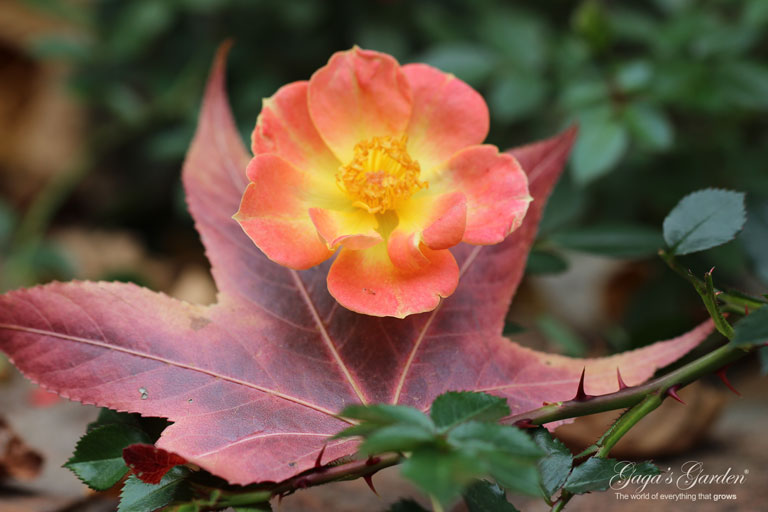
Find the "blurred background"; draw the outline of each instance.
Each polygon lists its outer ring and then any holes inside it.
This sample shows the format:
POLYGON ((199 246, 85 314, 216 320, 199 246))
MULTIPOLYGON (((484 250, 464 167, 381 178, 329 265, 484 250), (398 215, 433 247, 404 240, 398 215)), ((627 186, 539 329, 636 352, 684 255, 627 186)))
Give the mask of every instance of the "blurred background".
MULTIPOLYGON (((85 279, 128 280, 195 302, 212 303, 215 293, 201 245, 185 206, 180 180, 181 163, 194 131, 205 79, 216 47, 227 37, 236 41, 229 62, 229 95, 243 138, 249 137, 263 100, 284 83, 307 78, 335 52, 357 45, 390 53, 403 63, 422 60, 454 74, 479 90, 489 103, 492 123, 489 141, 504 149, 546 137, 576 122, 581 131, 566 173, 550 202, 527 268, 527 278, 510 315, 507 334, 539 348, 580 357, 626 350, 678 335, 707 316, 694 291, 657 260, 663 218, 684 195, 700 188, 719 187, 748 192, 748 226, 736 241, 683 261, 700 274, 714 265, 717 285, 765 294, 768 281, 768 4, 763 0, 547 1, 349 0, 0 0, 0 287, 3 291, 53 280, 85 279)), ((29 490, 68 497, 82 492, 73 476, 59 469, 93 410, 62 404, 27 384, 0 358, 0 412, 14 429, 50 445, 32 447, 51 461, 29 490), (62 424, 60 447, 50 447, 51 416, 62 424)), ((681 432, 698 439, 697 429, 720 410, 723 398, 713 390, 695 416, 668 436, 675 448, 659 443, 649 454, 679 453, 681 432)), ((760 373, 757 359, 735 372, 754 379, 760 373)), ((725 420, 727 438, 744 418, 725 420)), ((0 474, 14 474, 0 461, 0 474)), ((598 426, 585 433, 596 437, 598 426)))

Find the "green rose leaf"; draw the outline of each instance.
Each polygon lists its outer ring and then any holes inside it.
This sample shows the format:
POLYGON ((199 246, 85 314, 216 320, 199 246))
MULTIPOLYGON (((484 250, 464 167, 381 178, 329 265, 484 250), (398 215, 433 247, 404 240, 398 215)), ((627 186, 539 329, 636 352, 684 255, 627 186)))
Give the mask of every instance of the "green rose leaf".
POLYGON ((442 429, 448 429, 465 422, 473 420, 478 421, 496 421, 511 413, 505 399, 484 393, 472 392, 447 392, 437 397, 431 406, 430 415, 435 425, 442 429))

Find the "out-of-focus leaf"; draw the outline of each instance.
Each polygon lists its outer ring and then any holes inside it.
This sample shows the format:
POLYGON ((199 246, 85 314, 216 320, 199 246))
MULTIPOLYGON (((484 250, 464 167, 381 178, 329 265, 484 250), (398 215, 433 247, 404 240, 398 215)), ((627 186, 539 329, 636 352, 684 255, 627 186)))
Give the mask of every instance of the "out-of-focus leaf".
POLYGON ((768 109, 768 66, 758 62, 741 60, 733 60, 725 62, 718 72, 718 83, 725 101, 734 106, 746 109, 768 109))
POLYGON ((483 480, 479 480, 474 483, 465 491, 463 496, 469 512, 519 512, 512 504, 507 501, 504 490, 496 484, 483 480))
POLYGON ((0 248, 4 248, 8 243, 17 223, 17 216, 15 211, 4 201, 0 198, 0 248))
POLYGON ((627 124, 633 136, 643 144, 654 150, 664 150, 669 149, 672 145, 674 137, 674 129, 672 124, 662 110, 648 103, 640 102, 637 102, 628 104, 624 112, 624 116, 627 124))
POLYGON ((691 193, 682 199, 664 220, 664 238, 673 253, 683 255, 708 249, 731 241, 742 228, 745 222, 744 193, 718 189, 706 189, 691 193))
POLYGON ((437 498, 442 504, 447 504, 457 498, 471 481, 485 474, 487 467, 482 461, 463 452, 455 452, 443 453, 431 448, 426 448, 415 451, 401 466, 401 471, 404 476, 418 485, 421 489, 437 498))
POLYGON ((752 261, 756 274, 764 283, 768 284, 768 202, 761 202, 748 208, 747 220, 743 232, 740 237, 741 242, 752 261))
POLYGON ((541 332, 549 341, 558 346, 565 355, 573 357, 583 357, 587 352, 587 346, 584 341, 574 331, 551 315, 540 315, 536 320, 536 324, 541 332))
POLYGON ((429 512, 416 502, 410 499, 403 499, 391 505, 387 512, 429 512))
POLYGON ((747 315, 734 325, 734 336, 732 343, 738 346, 751 346, 768 343, 768 306, 763 306, 747 315))
POLYGON ((596 0, 584 0, 575 11, 573 17, 573 25, 576 31, 590 43, 592 47, 600 51, 610 44, 612 36, 611 27, 606 14, 604 4, 596 0))
POLYGON ((390 54, 399 60, 405 59, 408 53, 408 48, 406 42, 398 31, 392 27, 375 23, 368 23, 361 26, 358 31, 356 41, 363 48, 375 50, 390 54))
MULTIPOLYGON (((605 103, 609 96, 609 90, 605 81, 594 77, 591 77, 582 79, 570 81, 563 86, 560 96, 560 102, 564 108, 571 110, 578 109, 592 105, 605 103)), ((605 118, 610 115, 610 108, 606 106, 605 118)))
POLYGON ((433 47, 423 54, 416 60, 429 64, 454 75, 472 85, 477 86, 486 80, 495 67, 497 58, 495 54, 483 46, 466 43, 445 43, 433 47))
POLYGON ((437 397, 432 404, 430 411, 430 415, 437 428, 448 429, 458 424, 472 420, 477 421, 496 421, 511 413, 505 399, 484 393, 468 392, 447 392, 437 397))
POLYGON ((535 72, 527 71, 525 72, 508 72, 494 80, 491 85, 488 99, 492 114, 492 118, 502 121, 509 122, 531 114, 540 107, 547 93, 547 84, 542 77, 535 72))
POLYGON ((114 25, 110 27, 106 42, 110 57, 114 59, 124 59, 132 57, 147 49, 153 40, 167 28, 173 19, 173 10, 172 3, 161 0, 144 0, 127 3, 121 10, 114 25))
POLYGON ((658 22, 646 12, 636 8, 612 4, 607 11, 607 18, 612 32, 617 39, 626 41, 644 43, 652 40, 659 35, 657 28, 658 22))
POLYGON ((551 242, 563 248, 591 253, 616 258, 642 258, 655 254, 663 245, 664 240, 657 229, 639 225, 627 225, 607 224, 577 228, 572 228, 554 233, 548 238, 551 242))
POLYGON ((549 233, 560 229, 570 224, 577 222, 584 212, 586 205, 586 200, 584 188, 574 186, 573 182, 569 175, 565 175, 557 184, 547 204, 539 226, 539 236, 545 235, 549 233))
POLYGON ((549 40, 546 36, 546 29, 541 19, 528 12, 516 9, 509 9, 497 8, 487 10, 486 15, 478 26, 479 32, 478 36, 492 45, 509 61, 529 73, 542 68, 546 62, 549 40))
POLYGON ((92 42, 80 35, 66 34, 49 34, 32 39, 28 44, 30 53, 38 59, 49 60, 61 60, 73 62, 78 62, 83 61, 91 56, 92 46, 92 42))
POLYGON ((762 376, 768 375, 768 347, 763 347, 758 350, 761 372, 762 376))
POLYGON ((638 59, 622 63, 617 70, 615 77, 616 83, 624 92, 629 93, 637 92, 647 86, 653 78, 654 73, 651 64, 646 60, 638 59))
POLYGON ((574 147, 572 170, 575 181, 580 184, 586 184, 609 172, 616 165, 623 155, 628 145, 629 139, 626 128, 617 120, 607 116, 599 115, 589 115, 581 118, 579 137, 574 147))
POLYGON ((535 249, 529 253, 525 271, 528 275, 551 274, 556 274, 564 272, 568 269, 568 262, 560 255, 552 251, 535 249))

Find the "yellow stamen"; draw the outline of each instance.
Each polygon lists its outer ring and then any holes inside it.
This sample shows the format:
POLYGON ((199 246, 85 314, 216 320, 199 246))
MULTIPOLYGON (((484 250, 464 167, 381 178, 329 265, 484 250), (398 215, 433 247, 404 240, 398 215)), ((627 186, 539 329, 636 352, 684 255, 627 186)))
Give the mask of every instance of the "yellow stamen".
POLYGON ((428 186, 427 182, 419 181, 420 169, 418 162, 412 160, 406 149, 407 135, 397 138, 387 136, 375 137, 360 142, 355 146, 353 159, 350 163, 340 168, 336 175, 336 181, 341 190, 348 194, 354 201, 353 205, 365 209, 371 213, 380 213, 393 209, 399 200, 406 199, 419 190, 428 186))

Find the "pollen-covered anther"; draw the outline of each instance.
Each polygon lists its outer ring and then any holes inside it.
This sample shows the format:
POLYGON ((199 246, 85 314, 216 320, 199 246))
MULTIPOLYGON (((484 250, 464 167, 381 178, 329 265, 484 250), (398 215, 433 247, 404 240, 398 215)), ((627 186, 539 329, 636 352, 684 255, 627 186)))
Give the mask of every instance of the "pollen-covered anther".
POLYGON ((419 163, 411 158, 407 150, 407 135, 399 138, 388 136, 374 137, 360 142, 355 145, 352 161, 339 169, 336 175, 336 181, 339 188, 353 199, 353 205, 366 210, 371 213, 381 213, 395 208, 398 201, 409 198, 417 191, 428 186, 427 182, 419 180, 420 172, 419 163))

